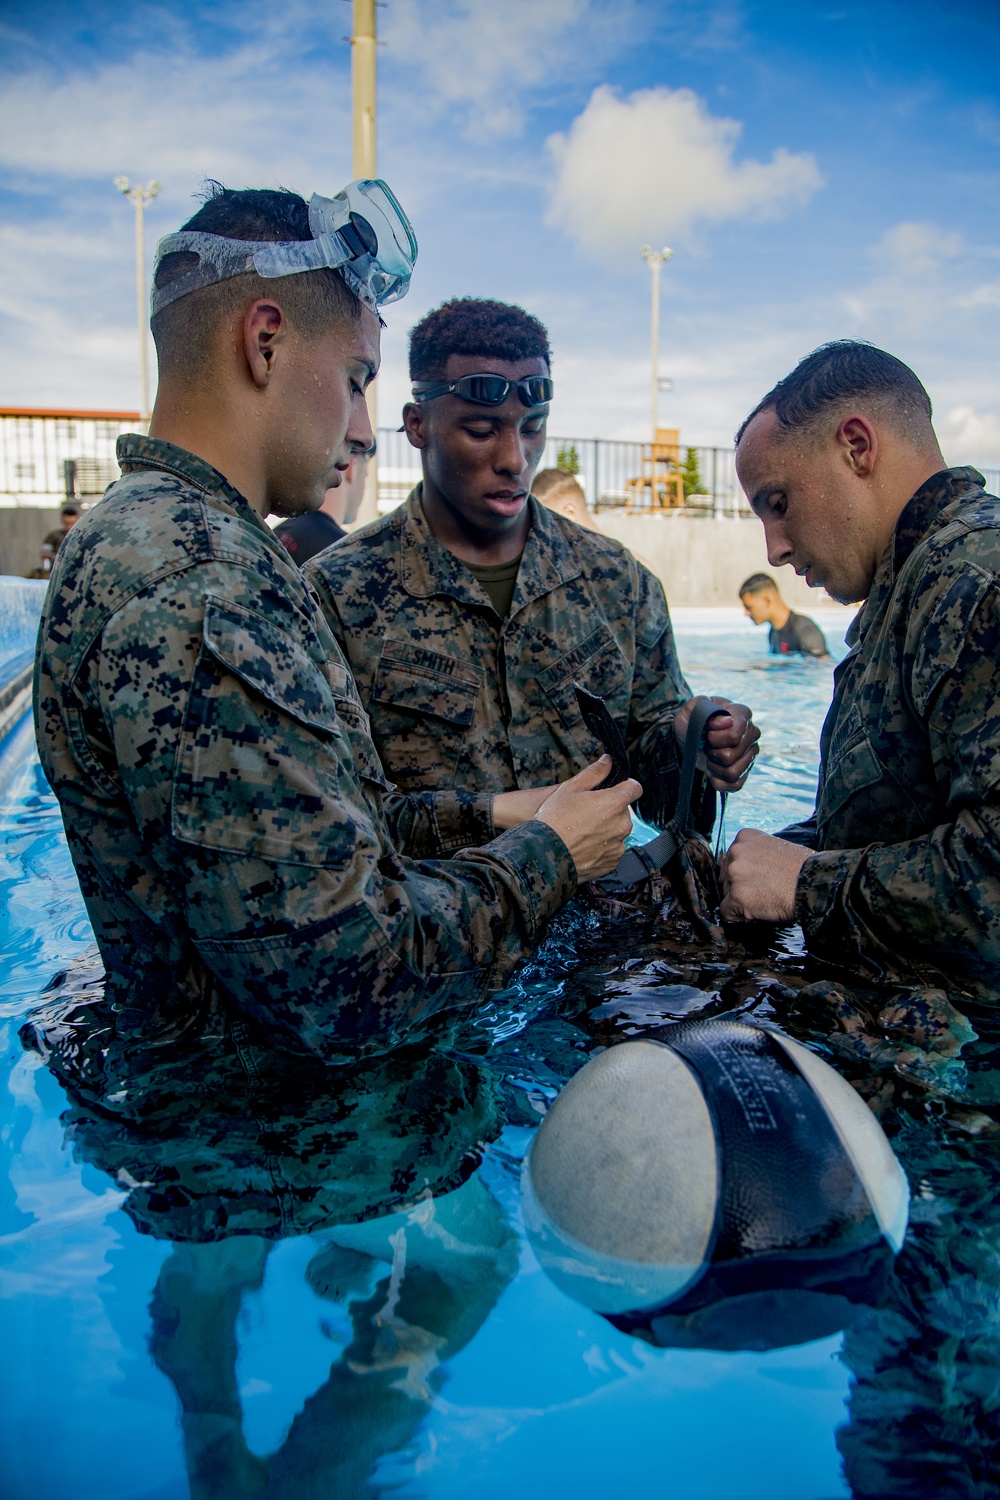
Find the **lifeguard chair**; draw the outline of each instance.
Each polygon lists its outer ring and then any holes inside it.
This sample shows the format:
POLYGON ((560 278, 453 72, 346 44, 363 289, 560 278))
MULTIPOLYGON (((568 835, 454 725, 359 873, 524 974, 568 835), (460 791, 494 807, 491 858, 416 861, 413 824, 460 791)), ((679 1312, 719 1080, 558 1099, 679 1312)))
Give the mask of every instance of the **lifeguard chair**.
POLYGON ((678 429, 656 428, 654 442, 644 447, 642 474, 626 480, 626 511, 675 509, 684 506, 684 493, 681 467, 678 429))

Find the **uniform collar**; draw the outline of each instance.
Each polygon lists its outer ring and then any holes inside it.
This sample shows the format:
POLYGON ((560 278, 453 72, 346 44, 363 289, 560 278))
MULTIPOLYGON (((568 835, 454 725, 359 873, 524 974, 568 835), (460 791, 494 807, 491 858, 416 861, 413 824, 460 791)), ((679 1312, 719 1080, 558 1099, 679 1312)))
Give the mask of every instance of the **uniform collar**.
POLYGON ((169 473, 217 499, 230 508, 238 511, 242 519, 249 519, 270 538, 272 530, 263 522, 243 495, 213 466, 196 455, 165 440, 131 433, 118 437, 116 448, 117 458, 123 474, 153 469, 169 473))
POLYGON ((848 644, 852 644, 863 635, 869 623, 880 613, 900 571, 919 543, 952 516, 961 505, 982 495, 985 483, 983 476, 971 466, 939 471, 924 482, 907 503, 896 522, 891 540, 879 562, 869 595, 849 629, 848 644))
MULTIPOLYGON (((439 541, 428 524, 421 503, 422 485, 417 485, 406 502, 401 534, 401 582, 411 596, 423 598, 444 594, 469 604, 492 607, 488 595, 466 566, 439 541)), ((520 566, 509 618, 531 603, 579 575, 582 571, 579 561, 550 512, 529 495, 530 525, 520 566)))

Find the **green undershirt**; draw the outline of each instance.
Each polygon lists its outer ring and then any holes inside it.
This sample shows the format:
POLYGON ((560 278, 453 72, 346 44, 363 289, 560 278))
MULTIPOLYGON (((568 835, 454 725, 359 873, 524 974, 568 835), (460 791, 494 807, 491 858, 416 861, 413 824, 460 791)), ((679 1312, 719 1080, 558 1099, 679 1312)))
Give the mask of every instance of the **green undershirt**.
POLYGON ((516 585, 521 559, 521 555, 511 561, 493 565, 475 565, 468 562, 464 564, 485 590, 496 612, 501 619, 505 619, 509 612, 516 585))

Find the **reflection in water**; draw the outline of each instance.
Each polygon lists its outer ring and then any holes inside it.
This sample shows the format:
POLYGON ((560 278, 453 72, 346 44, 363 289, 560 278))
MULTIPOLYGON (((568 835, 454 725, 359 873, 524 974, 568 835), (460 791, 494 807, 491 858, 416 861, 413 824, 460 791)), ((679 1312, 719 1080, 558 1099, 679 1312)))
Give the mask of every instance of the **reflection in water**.
POLYGON ((459 1189, 383 1219, 327 1230, 305 1273, 315 1293, 349 1309, 352 1334, 321 1387, 305 1401, 279 1448, 262 1458, 248 1449, 236 1379, 237 1323, 243 1296, 261 1286, 271 1242, 252 1236, 177 1245, 162 1268, 151 1303, 153 1359, 175 1387, 181 1404, 185 1455, 193 1500, 264 1496, 292 1500, 343 1500, 372 1494, 369 1484, 380 1459, 409 1446, 443 1379, 445 1364, 474 1337, 517 1269, 517 1240, 492 1197, 475 1176, 459 1189))
POLYGON ((903 1122, 895 1143, 909 1173, 915 1193, 910 1229, 883 1307, 847 1330, 842 1357, 854 1376, 849 1404, 849 1424, 836 1435, 854 1500, 992 1500, 1000 1491, 1000 1145, 996 1132, 982 1140, 964 1141, 929 1122, 903 1122))
MULTIPOLYGON (((1000 1492, 1000 1074, 982 1015, 964 1016, 961 996, 859 992, 812 971, 791 934, 729 934, 724 950, 656 932, 643 916, 612 929, 580 906, 557 921, 544 948, 507 992, 493 998, 461 1041, 467 1062, 410 1057, 330 1089, 330 1075, 297 1067, 292 1085, 249 1048, 161 1064, 133 1090, 133 1055, 59 1046, 49 1060, 75 1100, 67 1119, 75 1150, 129 1190, 124 1208, 143 1232, 174 1242, 152 1297, 153 1354, 180 1397, 194 1495, 367 1493, 381 1456, 411 1445, 448 1360, 476 1333, 514 1269, 517 1245, 502 1214, 473 1173, 478 1142, 492 1140, 504 1115, 527 1127, 594 1052, 627 1039, 657 1038, 689 1016, 729 1014, 777 1022, 821 1051, 874 1103, 908 1173, 914 1197, 911 1224, 882 1308, 847 1328, 843 1356, 855 1378, 848 1423, 837 1437, 856 1500, 880 1496, 984 1500, 1000 1492), (330 1371, 268 1459, 248 1451, 236 1382, 239 1309, 263 1278, 276 1240, 303 1233, 317 1236, 307 1276, 316 1293, 341 1310, 348 1335, 331 1345, 330 1371), (488 1057, 497 1084, 474 1064, 488 1057)), ((12 1012, 87 931, 67 858, 53 873, 38 852, 61 837, 53 801, 40 780, 9 827, 12 869, 0 920, 12 924, 11 962, 0 988, 12 1012)), ((768 757, 729 814, 771 828, 812 804, 814 733, 803 728, 802 695, 823 682, 825 670, 783 665, 758 675, 784 685, 767 724, 768 757)), ((544 1377, 561 1380, 577 1352, 554 1333, 544 1377)), ((705 1396, 705 1427, 725 1421, 713 1388, 705 1396)), ((663 1458, 651 1429, 658 1474, 663 1458)), ((87 985, 72 980, 82 1005, 87 985)))
POLYGON ((497 1136, 503 1121, 497 1084, 471 1063, 414 1051, 336 1071, 305 1062, 288 1063, 221 1043, 199 1070, 187 1049, 146 1049, 132 1045, 128 1086, 123 1088, 122 1045, 108 1046, 108 1020, 92 1004, 100 973, 81 964, 23 1033, 70 1091, 71 1107, 62 1118, 77 1155, 103 1170, 128 1193, 122 1207, 142 1232, 175 1242, 152 1293, 150 1351, 178 1394, 190 1492, 194 1500, 241 1500, 245 1496, 332 1499, 367 1495, 379 1459, 410 1445, 441 1384, 445 1364, 475 1336, 518 1267, 517 1239, 491 1194, 474 1174, 483 1144, 497 1136), (307 1399, 277 1450, 261 1458, 248 1447, 237 1377, 239 1315, 245 1296, 260 1288, 275 1241, 305 1232, 320 1241, 304 1274, 314 1293, 347 1311, 351 1333, 320 1388, 307 1399), (110 1076, 102 1089, 102 1063, 110 1058, 110 1076))

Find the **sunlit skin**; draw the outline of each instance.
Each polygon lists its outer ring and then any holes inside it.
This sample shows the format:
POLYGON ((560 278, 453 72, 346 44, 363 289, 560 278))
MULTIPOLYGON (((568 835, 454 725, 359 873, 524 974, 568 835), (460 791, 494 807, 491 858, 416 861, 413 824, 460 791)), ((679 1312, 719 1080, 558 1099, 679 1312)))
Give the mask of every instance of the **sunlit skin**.
POLYGON ((277 299, 260 298, 219 328, 209 369, 196 376, 186 370, 162 372, 149 433, 197 453, 218 469, 244 496, 261 517, 271 513, 289 517, 319 509, 328 490, 338 485, 354 454, 369 448, 374 440, 364 393, 378 370, 380 326, 376 315, 363 306, 358 319, 343 318, 315 337, 305 339, 290 322, 277 299))
MULTIPOLYGON (((548 406, 526 409, 513 389, 502 405, 489 408, 451 394, 423 403, 409 402, 403 409, 404 424, 410 443, 420 451, 423 471, 422 506, 432 531, 445 546, 463 561, 483 566, 511 561, 522 554, 530 525, 528 494, 545 447, 548 406)), ((752 723, 749 708, 720 699, 728 709, 711 720, 703 766, 716 790, 729 792, 741 789, 756 755, 759 730, 752 723)), ((543 358, 508 361, 483 356, 451 354, 446 364, 443 378, 453 380, 469 374, 494 373, 513 381, 550 372, 543 358)), ((673 723, 678 742, 682 747, 695 699, 682 706, 673 723)))
MULTIPOLYGON (((408 402, 402 413, 409 442, 421 452, 423 475, 423 507, 430 527, 445 546, 464 561, 479 565, 493 565, 511 561, 522 553, 531 521, 526 499, 545 447, 548 405, 527 409, 513 389, 501 406, 485 406, 448 394, 424 403, 408 402)), ((549 375, 547 362, 539 357, 510 362, 485 356, 451 354, 445 366, 444 379, 453 380, 469 374, 493 373, 514 381, 527 377, 549 375)))
MULTIPOLYGON (((921 435, 904 434, 890 422, 867 410, 832 411, 827 420, 803 432, 785 433, 771 408, 753 418, 736 449, 737 475, 754 511, 763 523, 771 567, 790 566, 813 587, 824 587, 832 597, 846 604, 866 599, 902 509, 924 482, 946 467, 929 421, 921 435)), ((724 859, 722 915, 727 920, 793 921, 797 880, 810 851, 755 829, 742 829, 724 859)))

